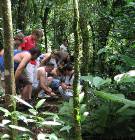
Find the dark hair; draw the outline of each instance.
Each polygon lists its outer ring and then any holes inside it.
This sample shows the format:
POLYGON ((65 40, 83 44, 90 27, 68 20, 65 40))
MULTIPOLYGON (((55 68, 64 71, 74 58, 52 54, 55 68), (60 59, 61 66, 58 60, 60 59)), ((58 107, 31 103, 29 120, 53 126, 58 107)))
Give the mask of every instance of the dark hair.
POLYGON ((70 55, 70 62, 73 63, 74 61, 74 56, 72 55, 70 55))
POLYGON ((41 52, 39 48, 36 47, 29 50, 29 51, 31 55, 35 55, 35 53, 38 57, 41 53, 41 52))
POLYGON ((60 52, 58 51, 52 51, 51 54, 56 56, 60 58, 60 52))
POLYGON ((33 30, 32 34, 36 35, 38 38, 42 38, 43 36, 43 31, 40 29, 36 29, 34 30, 33 30))
POLYGON ((54 67, 54 64, 52 62, 48 62, 47 64, 46 62, 46 66, 54 67))
POLYGON ((69 63, 64 66, 64 70, 71 71, 73 70, 73 65, 70 63, 69 63))
POLYGON ((19 33, 15 35, 14 40, 18 40, 22 42, 24 41, 23 38, 24 38, 24 34, 20 32, 19 33))
POLYGON ((59 67, 57 68, 61 74, 62 73, 64 72, 64 68, 63 67, 59 67))
POLYGON ((63 42, 67 42, 68 44, 68 40, 69 39, 65 38, 64 37, 63 42))

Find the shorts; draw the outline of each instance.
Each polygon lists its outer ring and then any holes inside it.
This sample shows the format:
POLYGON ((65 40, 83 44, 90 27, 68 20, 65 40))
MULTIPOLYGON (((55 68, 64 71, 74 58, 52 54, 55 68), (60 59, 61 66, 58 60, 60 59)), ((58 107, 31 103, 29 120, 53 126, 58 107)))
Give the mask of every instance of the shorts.
POLYGON ((33 83, 35 74, 36 74, 36 70, 38 66, 36 65, 34 65, 30 63, 28 63, 25 69, 25 73, 27 74, 27 77, 31 83, 33 83))
POLYGON ((53 79, 50 85, 50 87, 51 87, 53 91, 57 91, 59 87, 61 82, 59 82, 61 81, 57 79, 53 79))
POLYGON ((1 72, 1 81, 5 81, 3 80, 5 79, 4 72, 1 72))
POLYGON ((32 84, 29 80, 26 74, 25 73, 24 71, 19 77, 17 81, 16 82, 16 86, 17 90, 22 88, 26 86, 27 85, 31 85, 32 84))

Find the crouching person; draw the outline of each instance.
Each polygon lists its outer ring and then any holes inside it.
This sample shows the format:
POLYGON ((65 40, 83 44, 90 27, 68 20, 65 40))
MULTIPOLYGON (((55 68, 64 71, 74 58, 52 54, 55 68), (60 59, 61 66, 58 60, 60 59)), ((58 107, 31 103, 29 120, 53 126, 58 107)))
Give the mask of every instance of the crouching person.
POLYGON ((62 96, 65 100, 69 100, 69 98, 73 96, 73 89, 72 91, 73 87, 74 74, 74 70, 72 65, 71 64, 67 64, 64 68, 64 74, 65 72, 63 79, 63 83, 62 81, 60 88, 59 86, 59 91, 62 96))
POLYGON ((39 98, 43 98, 47 96, 45 95, 54 96, 55 96, 55 94, 49 86, 53 79, 52 77, 48 77, 48 75, 54 68, 54 64, 50 62, 49 61, 46 65, 42 66, 37 69, 33 84, 32 83, 33 89, 33 91, 34 95, 32 96, 37 96, 37 93, 39 98))
MULTIPOLYGON (((16 50, 14 52, 14 69, 15 77, 16 87, 17 89, 22 88, 21 94, 21 98, 26 101, 30 101, 28 100, 31 99, 32 85, 33 84, 29 81, 28 76, 28 75, 25 70, 27 69, 25 69, 26 65, 30 62, 29 61, 37 59, 37 58, 40 54, 40 50, 38 48, 34 48, 28 51, 24 51, 16 50)), ((1 72, 4 72, 4 60, 3 56, 1 56, 0 61, 0 68, 1 72)))
POLYGON ((27 51, 21 51, 15 52, 14 59, 14 63, 15 79, 17 89, 21 87, 22 87, 21 98, 26 101, 29 101, 31 99, 32 87, 32 83, 31 83, 29 78, 28 78, 29 76, 26 71, 26 65, 32 60, 38 59, 37 58, 40 54, 40 50, 37 48, 32 48, 31 50, 27 51))

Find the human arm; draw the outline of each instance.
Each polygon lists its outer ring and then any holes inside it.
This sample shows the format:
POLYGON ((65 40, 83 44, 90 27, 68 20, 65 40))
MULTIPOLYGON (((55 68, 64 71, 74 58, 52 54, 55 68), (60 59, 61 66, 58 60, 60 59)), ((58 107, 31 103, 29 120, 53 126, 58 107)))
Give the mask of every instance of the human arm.
POLYGON ((48 60, 49 62, 49 60, 51 57, 51 53, 46 53, 44 58, 42 59, 41 64, 42 65, 44 65, 48 60))
POLYGON ((4 54, 4 50, 3 48, 0 52, 0 56, 3 56, 4 54))
POLYGON ((17 49, 20 50, 24 50, 25 46, 26 48, 26 41, 27 43, 26 39, 22 44, 21 43, 17 49))
POLYGON ((56 73, 57 69, 58 68, 54 68, 50 73, 51 76, 53 77, 57 76, 57 71, 56 73))
POLYGON ((67 51, 67 48, 63 43, 60 47, 60 51, 63 52, 67 51))
POLYGON ((28 55, 23 56, 23 57, 18 67, 17 68, 16 72, 15 73, 15 80, 18 80, 19 77, 23 71, 27 64, 31 59, 31 56, 28 52, 28 55))
POLYGON ((45 74, 44 69, 43 71, 42 69, 38 71, 39 81, 40 86, 45 92, 46 93, 50 95, 55 95, 52 91, 52 90, 49 86, 48 88, 47 81, 47 77, 45 77, 45 74))
POLYGON ((72 85, 68 85, 65 83, 61 83, 61 87, 65 90, 68 89, 72 89, 73 88, 72 85))
POLYGON ((66 76, 65 78, 65 82, 64 82, 61 84, 62 88, 66 90, 67 89, 72 89, 73 87, 74 74, 73 76, 74 72, 69 76, 71 77, 67 76, 69 77, 66 76))
POLYGON ((20 46, 16 49, 21 50, 22 50, 22 47, 20 46))

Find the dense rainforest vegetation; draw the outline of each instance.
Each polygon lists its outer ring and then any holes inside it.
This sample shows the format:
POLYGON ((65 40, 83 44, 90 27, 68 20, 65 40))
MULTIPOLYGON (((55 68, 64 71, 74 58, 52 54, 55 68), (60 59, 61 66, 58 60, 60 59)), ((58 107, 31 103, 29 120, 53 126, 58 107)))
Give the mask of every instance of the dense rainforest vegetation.
POLYGON ((135 139, 135 72, 135 0, 10 0, 0 0, 0 48, 4 47, 5 69, 5 89, 3 89, 1 85, 0 94, 1 98, 0 103, 0 135, 1 139, 23 140, 48 140, 93 140, 100 139, 104 140, 119 139, 135 139), (34 99, 34 106, 21 99, 16 95, 13 62, 13 46, 12 41, 14 35, 21 31, 26 36, 30 34, 35 29, 43 29, 44 35, 37 47, 44 53, 58 50, 64 38, 68 40, 68 53, 73 57, 74 71, 73 93, 73 97, 66 101, 60 98, 48 99, 34 99), (30 108, 26 111, 20 111, 17 106, 18 102, 24 104, 30 108), (79 82, 82 86, 82 91, 79 93, 79 82))

